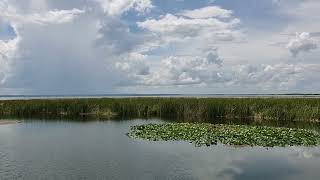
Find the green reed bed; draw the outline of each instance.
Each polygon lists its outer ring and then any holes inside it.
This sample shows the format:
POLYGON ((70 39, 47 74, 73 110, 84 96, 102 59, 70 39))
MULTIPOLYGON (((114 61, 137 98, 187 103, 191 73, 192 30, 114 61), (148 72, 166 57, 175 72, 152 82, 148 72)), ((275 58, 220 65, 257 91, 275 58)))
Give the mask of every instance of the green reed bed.
POLYGON ((195 123, 168 123, 164 124, 150 124, 133 126, 130 133, 128 133, 129 136, 135 138, 140 138, 155 141, 163 140, 164 141, 185 141, 193 143, 198 146, 207 145, 205 146, 215 145, 218 143, 229 145, 236 145, 259 146, 267 147, 282 146, 315 146, 319 144, 320 137, 318 133, 309 130, 285 128, 265 127, 261 127, 237 125, 216 125, 205 123, 193 124, 195 123))
POLYGON ((149 118, 153 117, 168 118, 173 118, 188 122, 207 122, 219 118, 225 118, 232 119, 237 118, 258 121, 270 120, 283 121, 295 121, 318 122, 320 119, 320 99, 314 98, 152 98, 113 98, 91 99, 68 99, 46 100, 12 100, 0 101, 0 117, 13 116, 19 117, 52 116, 97 116, 103 118, 123 118, 127 117, 134 118, 149 118))

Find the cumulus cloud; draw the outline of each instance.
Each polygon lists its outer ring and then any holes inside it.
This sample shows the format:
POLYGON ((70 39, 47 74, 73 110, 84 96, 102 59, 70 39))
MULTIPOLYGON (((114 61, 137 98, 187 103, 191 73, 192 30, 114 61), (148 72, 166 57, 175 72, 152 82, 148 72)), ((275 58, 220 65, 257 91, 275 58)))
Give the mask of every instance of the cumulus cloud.
POLYGON ((192 10, 184 10, 179 14, 190 18, 199 19, 203 19, 215 17, 226 18, 232 17, 231 16, 233 12, 231 10, 227 10, 217 6, 209 6, 198 9, 192 10))
POLYGON ((148 65, 146 63, 147 59, 147 55, 144 55, 136 53, 131 53, 127 55, 123 55, 126 57, 121 57, 119 58, 124 58, 120 61, 116 62, 115 66, 120 70, 125 73, 130 78, 134 78, 137 76, 143 76, 148 75, 150 74, 150 70, 148 65))
POLYGON ((137 49, 139 49, 138 46, 145 44, 146 40, 145 34, 131 32, 131 31, 127 24, 119 19, 115 18, 111 17, 113 18, 108 18, 101 20, 100 20, 98 24, 99 28, 96 41, 96 46, 105 51, 113 54, 116 55, 129 54, 127 53, 134 52, 139 53, 137 49))
POLYGON ((239 29, 240 21, 238 18, 232 16, 232 11, 213 6, 206 7, 192 10, 183 10, 176 13, 169 13, 162 15, 157 18, 149 18, 143 21, 137 22, 137 26, 145 31, 145 43, 139 44, 137 51, 144 53, 162 52, 160 59, 164 59, 170 56, 175 57, 186 56, 184 57, 190 56, 194 58, 205 56, 208 50, 217 48, 219 44, 243 40, 244 36, 243 32, 239 29))
POLYGON ((180 27, 181 28, 186 28, 185 33, 187 33, 187 30, 191 30, 190 35, 198 35, 199 31, 210 29, 214 31, 226 29, 231 28, 238 24, 240 20, 236 19, 235 19, 229 22, 224 22, 214 18, 200 19, 197 18, 193 19, 189 19, 170 14, 168 14, 158 19, 150 19, 143 22, 139 22, 138 25, 139 27, 147 29, 154 32, 164 33, 167 32, 179 32, 180 27))
POLYGON ((18 46, 17 45, 19 42, 19 38, 17 38, 10 40, 6 41, 0 40, 0 79, 0 84, 2 84, 5 82, 9 75, 10 71, 11 63, 10 59, 14 56, 16 51, 17 51, 18 46))
POLYGON ((317 48, 318 46, 316 41, 311 37, 309 33, 305 32, 301 32, 303 33, 296 33, 296 37, 293 39, 291 39, 287 45, 288 50, 289 49, 293 56, 297 56, 300 52, 308 52, 312 50, 317 48))
MULTIPOLYGON (((319 79, 319 65, 309 64, 287 64, 283 63, 262 65, 258 65, 229 60, 223 52, 234 55, 232 49, 238 48, 236 42, 244 37, 240 21, 231 10, 224 9, 218 6, 211 6, 195 9, 171 11, 157 17, 152 13, 144 13, 156 9, 151 0, 73 0, 67 1, 45 0, 28 0, 24 1, 14 0, 0 0, 0 23, 12 28, 15 32, 9 38, 0 40, 0 88, 21 89, 25 92, 50 94, 59 93, 102 93, 111 92, 120 85, 127 87, 141 87, 145 88, 154 87, 188 87, 199 86, 214 87, 218 84, 226 88, 251 86, 258 88, 294 87, 298 84, 319 79), (234 44, 230 50, 223 48, 230 44, 234 44), (128 12, 136 18, 123 16, 128 12)), ((312 34, 302 33, 288 43, 288 48, 294 55, 317 48, 312 34)))
POLYGON ((16 39, 6 41, 0 40, 0 54, 2 59, 4 59, 10 57, 10 55, 12 55, 15 50, 16 50, 18 42, 18 38, 14 38, 16 39))
POLYGON ((230 74, 231 74, 232 80, 227 83, 231 86, 236 86, 244 88, 247 87, 254 87, 255 91, 269 92, 280 91, 288 92, 289 91, 301 91, 301 85, 305 88, 311 88, 307 91, 312 91, 315 87, 310 82, 316 81, 317 77, 315 77, 320 75, 317 69, 320 68, 320 64, 304 64, 300 63, 298 64, 276 63, 278 64, 260 65, 245 64, 232 66, 230 74))
MULTIPOLYGON (((105 52, 97 46, 97 36, 102 33, 105 36, 112 35, 112 30, 106 35, 104 31, 100 31, 101 27, 99 23, 113 18, 106 16, 100 16, 100 14, 94 11, 87 12, 77 9, 64 10, 52 9, 49 0, 44 9, 33 8, 33 5, 37 6, 39 4, 27 4, 28 10, 22 10, 18 8, 11 1, 5 5, 1 6, 3 10, 0 14, 0 18, 7 20, 10 26, 14 27, 16 37, 8 42, 0 41, 1 56, 0 79, 2 83, 1 87, 16 89, 24 89, 25 94, 32 93, 42 93, 46 94, 63 93, 67 94, 74 93, 98 93, 112 91, 113 84, 117 79, 117 73, 110 67, 114 60, 114 55, 110 52, 105 52), (14 51, 10 57, 7 49, 19 49, 14 51), (109 83, 102 83, 107 81, 109 83)), ((95 5, 90 8, 96 8, 95 5)))
POLYGON ((101 1, 97 3, 97 0, 87 1, 75 1, 70 1, 66 2, 49 0, 45 1, 22 1, 0 1, 0 19, 5 21, 14 28, 16 37, 8 41, 0 40, 0 75, 1 87, 13 89, 22 89, 26 94, 31 93, 41 93, 45 94, 60 93, 70 94, 71 93, 101 93, 112 92, 119 82, 125 85, 130 85, 130 79, 136 80, 149 74, 149 66, 145 64, 147 55, 141 54, 137 51, 139 45, 146 43, 146 36, 142 33, 133 33, 126 22, 121 19, 121 14, 131 10, 142 13, 153 7, 150 0, 114 1, 101 1), (74 4, 78 8, 64 9, 57 9, 55 8, 73 7, 74 4), (10 54, 8 49, 12 49, 10 54))
MULTIPOLYGON (((242 33, 235 28, 239 23, 239 19, 231 17, 232 12, 218 7, 210 7, 192 10, 182 11, 176 14, 167 14, 155 19, 149 19, 137 23, 138 27, 147 30, 142 39, 134 39, 135 46, 128 44, 130 48, 125 49, 130 53, 125 57, 118 60, 115 65, 116 68, 126 74, 128 81, 123 83, 129 85, 156 86, 194 85, 218 82, 225 82, 229 77, 225 76, 220 70, 222 66, 223 60, 218 54, 217 48, 209 43, 217 41, 233 41, 237 35, 242 33), (159 50, 163 48, 165 49, 171 47, 177 51, 168 53, 169 55, 165 57, 163 55, 147 56, 146 54, 159 50), (192 55, 179 55, 178 47, 184 53, 193 53, 187 50, 188 46, 197 52, 192 55), (160 62, 155 59, 161 59, 160 62)), ((108 42, 107 46, 114 44, 110 40, 102 42, 108 42)), ((125 39, 132 39, 130 36, 125 39)), ((115 33, 113 37, 118 37, 115 33)), ((122 28, 112 28, 115 29, 124 29, 122 28)), ((136 38, 139 36, 133 36, 136 38)))
POLYGON ((202 57, 200 56, 195 57, 191 56, 170 56, 160 61, 160 63, 155 66, 149 66, 147 59, 150 57, 139 55, 135 58, 128 58, 126 62, 121 63, 117 63, 117 68, 129 77, 130 77, 130 80, 124 84, 131 86, 145 86, 158 87, 165 86, 169 87, 182 86, 203 86, 210 87, 223 84, 226 87, 232 88, 239 87, 254 87, 255 90, 264 91, 282 90, 286 91, 299 89, 299 86, 308 84, 311 81, 316 80, 318 75, 320 75, 318 69, 320 65, 316 64, 288 64, 284 63, 259 65, 245 64, 229 66, 222 66, 222 60, 219 56, 217 50, 212 50, 202 57))
MULTIPOLYGON (((183 56, 177 57, 172 56, 164 59, 156 66, 151 67, 147 66, 141 66, 141 64, 148 64, 146 56, 138 61, 135 60, 117 64, 118 68, 123 71, 126 75, 130 77, 130 81, 123 83, 129 86, 160 87, 164 86, 168 87, 185 86, 190 87, 192 86, 213 87, 222 85, 229 88, 253 88, 257 91, 262 92, 278 91, 299 90, 301 85, 305 86, 309 85, 310 81, 316 81, 319 75, 320 75, 318 70, 320 67, 318 64, 289 64, 283 63, 264 65, 259 65, 245 64, 230 66, 220 66, 221 60, 217 54, 216 54, 214 58, 208 58, 208 56, 198 57, 183 56), (148 69, 147 73, 140 73, 141 67, 148 69)), ((209 56, 218 52, 210 52, 209 56)))
POLYGON ((1 17, 9 20, 19 24, 30 23, 42 24, 46 24, 57 23, 55 24, 66 23, 71 22, 74 18, 80 14, 84 13, 84 11, 82 10, 77 9, 65 10, 54 10, 43 13, 23 14, 17 14, 16 12, 12 12, 9 8, 1 14, 1 17))
POLYGON ((99 3, 100 3, 105 13, 106 13, 112 16, 118 16, 130 10, 130 9, 134 9, 136 11, 140 13, 143 13, 149 10, 153 7, 152 2, 151 0, 95 0, 99 3))
POLYGON ((225 40, 227 39, 232 40, 242 33, 238 31, 234 28, 240 23, 240 20, 236 18, 231 19, 227 21, 223 21, 217 18, 212 17, 203 19, 204 18, 187 18, 182 16, 170 14, 166 14, 158 19, 149 19, 145 21, 137 23, 140 28, 146 29, 159 35, 165 40, 170 42, 173 41, 180 41, 186 39, 195 38, 199 38, 203 40, 207 39, 214 40, 225 40))
MULTIPOLYGON (((232 11, 215 6, 210 6, 202 8, 182 11, 175 14, 166 14, 158 18, 148 19, 137 23, 138 27, 147 30, 145 34, 150 35, 147 43, 140 44, 140 49, 147 49, 142 53, 147 53, 151 51, 156 51, 160 49, 168 49, 173 48, 175 51, 166 50, 169 52, 167 57, 161 56, 157 58, 163 60, 150 67, 150 74, 145 75, 138 78, 137 84, 148 86, 164 86, 187 85, 197 85, 226 82, 230 80, 230 76, 221 70, 223 61, 218 54, 216 44, 220 41, 233 41, 242 37, 242 32, 236 28, 240 25, 240 20, 232 16, 232 11)), ((124 64, 125 69, 129 69, 130 65, 126 61, 124 64)))
MULTIPOLYGON (((222 63, 222 59, 218 55, 216 49, 208 52, 204 57, 182 56, 171 56, 162 60, 159 65, 155 67, 137 81, 137 84, 149 86, 163 86, 186 85, 201 84, 211 82, 225 81, 219 72, 222 63)), ((130 69, 126 66, 129 64, 124 64, 126 69, 130 69)), ((131 68, 137 70, 139 68, 131 68)))
POLYGON ((242 65, 234 66, 233 69, 235 76, 234 82, 239 83, 258 84, 256 83, 274 82, 279 83, 283 82, 287 82, 289 78, 293 78, 298 74, 302 73, 303 68, 301 66, 297 66, 292 64, 285 64, 263 65, 259 66, 255 65, 250 65, 246 64, 248 65, 242 65))
POLYGON ((76 8, 69 10, 57 10, 49 11, 43 14, 38 14, 38 13, 30 15, 31 16, 24 17, 25 20, 32 22, 41 24, 54 23, 66 23, 71 22, 74 18, 80 14, 84 13, 84 11, 83 10, 75 9, 76 8))

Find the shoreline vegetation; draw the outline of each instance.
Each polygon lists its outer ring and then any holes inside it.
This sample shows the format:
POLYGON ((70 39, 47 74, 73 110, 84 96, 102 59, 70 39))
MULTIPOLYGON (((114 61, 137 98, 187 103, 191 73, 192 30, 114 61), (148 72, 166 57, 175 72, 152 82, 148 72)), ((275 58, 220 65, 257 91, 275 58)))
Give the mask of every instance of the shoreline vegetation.
POLYGON ((319 145, 320 135, 312 130, 286 128, 259 126, 261 127, 254 126, 232 125, 200 123, 166 123, 164 124, 151 124, 139 125, 131 127, 131 132, 127 135, 132 138, 139 138, 152 141, 184 141, 192 143, 198 146, 208 146, 215 145, 219 143, 227 145, 238 146, 254 146, 271 147, 278 146, 282 147, 289 146, 315 146, 319 145))
MULTIPOLYGON (((159 140, 170 141, 170 140, 191 142, 199 146, 208 146, 220 143, 228 145, 238 145, 271 147, 276 146, 314 146, 319 145, 320 136, 315 131, 295 128, 285 128, 261 126, 252 126, 252 124, 262 124, 273 121, 282 124, 295 122, 308 123, 320 122, 320 98, 215 98, 192 98, 148 97, 133 97, 129 98, 120 98, 52 99, 16 100, 0 100, 0 119, 5 119, 10 117, 19 118, 64 118, 77 119, 84 117, 89 120, 94 119, 134 119, 139 118, 148 119, 152 118, 171 119, 176 123, 153 124, 149 124, 132 127, 131 131, 128 135, 134 138, 139 138, 158 141, 159 140), (251 125, 235 125, 221 124, 221 120, 226 120, 234 123, 238 120, 245 121, 251 125)), ((14 121, 0 121, 0 124, 17 123, 14 121)))
POLYGON ((137 97, 135 98, 121 98, 81 99, 49 99, 27 100, 4 100, 0 101, 0 118, 13 117, 67 117, 91 116, 106 119, 131 117, 129 118, 172 118, 180 120, 184 122, 210 122, 220 118, 227 119, 246 119, 249 121, 261 122, 270 120, 275 121, 287 121, 320 122, 320 98, 177 98, 137 97))

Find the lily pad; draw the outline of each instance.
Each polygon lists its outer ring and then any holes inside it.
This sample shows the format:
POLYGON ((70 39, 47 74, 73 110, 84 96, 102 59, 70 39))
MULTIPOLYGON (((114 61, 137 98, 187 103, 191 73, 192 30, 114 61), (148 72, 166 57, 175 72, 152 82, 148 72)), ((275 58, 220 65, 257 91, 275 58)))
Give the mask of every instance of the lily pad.
POLYGON ((163 124, 148 124, 135 126, 131 127, 131 132, 127 134, 133 138, 140 138, 155 141, 185 141, 194 143, 197 146, 207 145, 206 146, 214 145, 218 143, 229 145, 264 146, 262 147, 287 146, 315 146, 319 144, 320 135, 316 132, 310 130, 302 129, 285 128, 275 127, 257 126, 235 125, 200 123, 167 123, 163 124))

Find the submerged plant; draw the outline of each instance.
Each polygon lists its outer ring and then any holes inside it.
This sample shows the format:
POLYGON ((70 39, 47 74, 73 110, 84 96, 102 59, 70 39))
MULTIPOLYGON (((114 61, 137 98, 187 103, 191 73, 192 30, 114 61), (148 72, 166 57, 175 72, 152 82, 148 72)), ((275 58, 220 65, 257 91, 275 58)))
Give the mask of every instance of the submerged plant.
POLYGON ((155 141, 163 140, 164 141, 187 141, 199 146, 207 145, 206 146, 214 145, 218 143, 229 145, 236 145, 259 146, 267 147, 280 146, 315 146, 319 144, 320 135, 314 131, 302 129, 282 128, 275 127, 255 126, 233 125, 227 125, 219 124, 219 125, 204 123, 168 123, 164 124, 148 124, 135 126, 131 127, 131 131, 128 135, 134 138, 140 138, 155 141))

